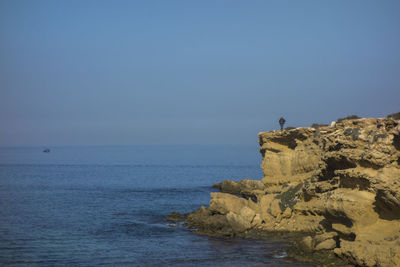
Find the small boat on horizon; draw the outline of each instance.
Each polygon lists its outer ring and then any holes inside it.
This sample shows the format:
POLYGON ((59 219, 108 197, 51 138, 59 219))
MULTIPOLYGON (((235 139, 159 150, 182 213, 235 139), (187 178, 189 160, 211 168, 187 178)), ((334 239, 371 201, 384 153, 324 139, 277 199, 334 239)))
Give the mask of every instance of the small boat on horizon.
POLYGON ((50 151, 51 150, 47 148, 42 151, 45 153, 49 153, 50 151))

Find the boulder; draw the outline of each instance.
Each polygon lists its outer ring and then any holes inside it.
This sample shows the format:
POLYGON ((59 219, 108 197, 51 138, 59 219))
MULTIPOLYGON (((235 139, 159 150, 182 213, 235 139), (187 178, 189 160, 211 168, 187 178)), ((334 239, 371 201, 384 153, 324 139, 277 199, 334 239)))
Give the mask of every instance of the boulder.
POLYGON ((315 249, 316 251, 321 250, 325 250, 334 249, 336 246, 336 241, 333 239, 328 239, 326 240, 325 240, 315 246, 315 249))

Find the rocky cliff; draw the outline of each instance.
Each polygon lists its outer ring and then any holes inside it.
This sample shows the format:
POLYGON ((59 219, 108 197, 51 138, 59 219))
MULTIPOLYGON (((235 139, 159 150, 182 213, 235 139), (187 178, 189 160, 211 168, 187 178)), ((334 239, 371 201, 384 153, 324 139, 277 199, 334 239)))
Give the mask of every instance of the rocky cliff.
POLYGON ((199 233, 226 236, 241 235, 248 236, 267 232, 298 233, 299 237, 293 249, 295 256, 313 255, 320 252, 327 253, 349 264, 364 266, 400 266, 400 121, 392 118, 347 120, 317 129, 308 127, 282 131, 264 132, 259 134, 260 151, 263 157, 261 165, 264 175, 261 181, 245 180, 238 182, 228 180, 216 185, 222 193, 212 193, 209 207, 202 207, 198 210, 185 216, 188 226, 196 228, 199 233))

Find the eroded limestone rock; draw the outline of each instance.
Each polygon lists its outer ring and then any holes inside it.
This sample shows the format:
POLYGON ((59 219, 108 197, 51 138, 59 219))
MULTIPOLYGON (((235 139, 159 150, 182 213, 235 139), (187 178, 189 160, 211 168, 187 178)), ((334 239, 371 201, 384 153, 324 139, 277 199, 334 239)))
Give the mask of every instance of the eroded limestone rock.
POLYGON ((224 193, 212 193, 209 208, 204 207, 186 216, 188 225, 195 228, 201 233, 215 235, 234 235, 256 231, 266 231, 302 233, 306 236, 299 241, 299 247, 311 254, 318 252, 334 254, 351 264, 363 266, 400 266, 400 121, 392 118, 371 119, 346 120, 316 129, 307 127, 284 131, 265 132, 259 134, 260 151, 263 157, 261 165, 264 175, 261 181, 244 180, 237 182, 228 180, 216 185, 224 193))

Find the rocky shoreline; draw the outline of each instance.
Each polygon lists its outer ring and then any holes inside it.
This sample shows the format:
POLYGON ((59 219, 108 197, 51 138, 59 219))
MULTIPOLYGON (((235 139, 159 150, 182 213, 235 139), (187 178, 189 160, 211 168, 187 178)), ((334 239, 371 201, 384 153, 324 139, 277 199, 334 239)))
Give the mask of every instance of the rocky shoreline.
POLYGON ((260 151, 263 157, 261 165, 264 176, 261 181, 245 179, 239 182, 227 180, 215 185, 222 192, 212 193, 209 207, 202 207, 191 213, 183 215, 175 212, 168 216, 168 220, 185 220, 188 227, 195 228, 197 233, 216 236, 237 236, 255 238, 282 236, 294 242, 293 246, 287 249, 289 255, 303 261, 310 261, 329 266, 400 266, 400 121, 393 118, 368 118, 364 119, 346 120, 317 128, 306 127, 289 130, 259 133, 260 151))

